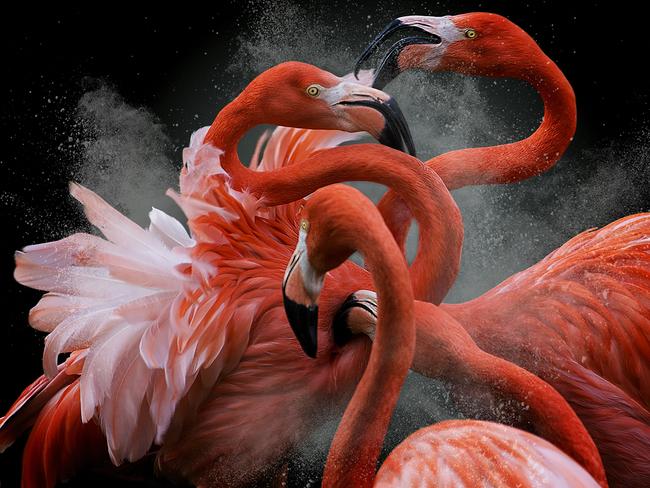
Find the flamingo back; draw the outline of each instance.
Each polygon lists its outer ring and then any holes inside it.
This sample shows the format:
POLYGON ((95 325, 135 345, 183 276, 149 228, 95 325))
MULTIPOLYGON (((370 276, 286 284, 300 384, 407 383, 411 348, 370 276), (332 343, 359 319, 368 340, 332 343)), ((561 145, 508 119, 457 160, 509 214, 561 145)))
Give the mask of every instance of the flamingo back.
POLYGON ((553 359, 561 360, 553 366, 560 370, 565 369, 564 360, 575 361, 611 382, 647 408, 650 404, 650 214, 643 213, 622 218, 600 229, 591 229, 576 236, 535 265, 514 275, 480 297, 462 305, 446 305, 445 309, 465 326, 483 349, 511 360, 534 372, 553 359), (532 356, 521 355, 523 350, 532 351, 532 356), (503 324, 511 324, 504 335, 503 324))
POLYGON ((407 486, 449 488, 480 487, 561 488, 598 488, 598 484, 583 468, 568 456, 548 442, 529 433, 507 426, 490 422, 470 420, 449 420, 422 429, 411 435, 392 452, 383 464, 377 475, 375 486, 388 488, 407 486))

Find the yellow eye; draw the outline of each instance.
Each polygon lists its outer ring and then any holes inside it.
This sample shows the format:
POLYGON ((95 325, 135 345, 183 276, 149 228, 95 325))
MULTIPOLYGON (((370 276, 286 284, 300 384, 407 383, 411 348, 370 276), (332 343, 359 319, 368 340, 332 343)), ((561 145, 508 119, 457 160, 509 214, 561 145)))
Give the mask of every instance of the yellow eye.
POLYGON ((307 87, 306 92, 309 96, 313 97, 317 97, 320 93, 320 87, 317 85, 309 85, 311 86, 307 87))
POLYGON ((470 28, 465 31, 465 36, 468 38, 472 39, 476 37, 477 35, 476 31, 475 30, 470 28))
POLYGON ((309 229, 309 223, 307 220, 303 219, 304 220, 301 220, 300 226, 301 230, 306 231, 309 229))

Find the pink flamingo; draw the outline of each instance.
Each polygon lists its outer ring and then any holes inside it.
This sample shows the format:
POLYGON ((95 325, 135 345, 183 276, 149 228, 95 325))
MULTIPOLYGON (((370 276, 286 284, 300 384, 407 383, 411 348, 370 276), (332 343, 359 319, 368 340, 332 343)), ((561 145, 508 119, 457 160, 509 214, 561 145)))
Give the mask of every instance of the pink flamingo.
MULTIPOLYGON (((502 16, 489 13, 468 13, 459 15, 442 17, 408 16, 395 19, 371 42, 357 62, 355 73, 369 56, 396 33, 413 30, 414 35, 398 41, 388 49, 375 73, 374 86, 383 86, 400 73, 412 69, 432 71, 450 71, 471 75, 514 78, 526 81, 537 90, 544 104, 544 115, 541 125, 528 137, 517 142, 494 146, 456 150, 432 158, 425 163, 439 175, 450 190, 470 185, 511 183, 535 176, 551 168, 565 151, 575 134, 577 113, 575 98, 571 85, 558 67, 526 32, 502 16)), ((407 211, 394 193, 388 192, 378 206, 403 249, 410 222, 407 211)))
MULTIPOLYGON (((323 115, 333 106, 306 92, 315 83, 324 88, 332 80, 329 74, 300 63, 287 63, 263 74, 215 119, 208 141, 218 136, 230 152, 223 153, 205 140, 206 130, 196 134, 185 156, 180 195, 173 195, 187 214, 193 237, 188 236, 178 222, 155 211, 148 231, 125 218, 92 192, 74 184, 71 193, 83 203, 88 218, 109 240, 79 234, 56 242, 29 247, 17 255, 16 278, 23 283, 49 292, 30 314, 33 326, 49 332, 44 359, 50 382, 38 380, 15 404, 0 425, 0 440, 4 448, 37 416, 24 453, 23 486, 50 486, 86 463, 107 461, 94 443, 104 433, 113 464, 140 459, 154 444, 162 445, 156 462, 166 475, 208 485, 222 479, 236 485, 261 475, 288 451, 310 426, 311 412, 323 408, 322 395, 333 410, 358 379, 365 356, 357 354, 306 362, 284 320, 279 281, 295 239, 296 203, 278 208, 269 207, 302 198, 323 184, 357 178, 381 181, 401 192, 424 227, 439 229, 443 253, 456 254, 463 236, 457 209, 441 181, 410 156, 375 145, 331 149, 336 157, 320 150, 307 160, 277 171, 238 171, 228 141, 264 119, 250 116, 248 97, 260 97, 270 103, 275 98, 304 96, 301 122, 308 123, 308 114, 330 127, 334 123, 323 115), (55 363, 59 352, 81 350, 61 368, 55 363), (240 119, 232 118, 228 136, 223 117, 239 113, 240 119), (438 191, 448 197, 431 203, 429 194, 438 191), (263 416, 259 408, 260 400, 267 401, 263 416), (274 375, 265 374, 272 363, 274 375), (47 385, 62 385, 58 392, 47 385)), ((336 108, 343 129, 384 132, 388 116, 375 117, 372 109, 351 104, 336 108)), ((330 297, 331 314, 350 292, 369 283, 361 269, 351 264, 336 273, 330 297)), ((272 122, 297 123, 294 111, 278 103, 287 120, 276 114, 272 122)), ((351 97, 387 95, 359 84, 351 97)), ((443 279, 455 265, 453 259, 440 263, 443 279)), ((440 280, 440 272, 421 276, 418 283, 440 280)), ((331 350, 329 330, 320 333, 324 349, 331 350)), ((341 99, 351 94, 341 90, 341 99)))
POLYGON ((420 303, 426 310, 418 315, 429 318, 431 324, 424 337, 420 328, 416 342, 415 314, 409 276, 403 256, 375 207, 358 190, 338 185, 316 191, 303 207, 298 243, 283 280, 286 314, 294 329, 302 327, 318 314, 318 301, 324 275, 343 263, 355 249, 362 253, 371 272, 379 301, 373 345, 368 364, 340 423, 330 450, 323 478, 323 486, 474 486, 487 483, 493 486, 599 486, 608 486, 596 447, 576 415, 558 393, 532 374, 478 349, 462 327, 431 304, 420 303), (488 387, 529 405, 527 414, 537 428, 583 464, 594 478, 574 461, 551 444, 531 435, 503 425, 473 421, 451 421, 423 429, 408 438, 390 454, 375 477, 375 467, 393 410, 412 360, 425 361, 425 365, 448 377, 464 378, 469 386, 488 387), (435 366, 429 356, 421 357, 420 341, 435 352, 435 366))
MULTIPOLYGON (((265 204, 272 206, 297 200, 319 187, 343 181, 374 181, 392 188, 392 182, 399 177, 391 161, 387 167, 383 160, 388 156, 384 149, 377 151, 376 145, 361 144, 328 149, 326 154, 318 152, 296 164, 281 167, 273 172, 255 172, 245 167, 238 158, 237 146, 242 136, 253 127, 265 123, 313 129, 315 123, 320 128, 351 130, 365 130, 381 140, 389 128, 392 135, 386 142, 402 141, 410 153, 414 152, 409 131, 396 103, 382 92, 358 85, 303 63, 290 62, 280 64, 259 76, 233 101, 218 114, 203 142, 223 149, 222 168, 232 177, 234 186, 263 199, 265 204), (272 97, 281 80, 284 85, 296 88, 279 96, 272 97), (296 177, 304 180, 306 188, 295 184, 296 177), (352 117, 358 123, 350 128, 346 120, 352 117), (270 105, 264 112, 252 107, 270 105), (282 100, 281 104, 270 104, 275 98, 282 100), (347 112, 343 115, 338 114, 342 106, 347 112), (307 102, 311 110, 304 110, 307 102), (386 115, 378 120, 378 113, 386 115), (315 88, 313 94, 306 93, 315 88)), ((435 300, 452 286, 458 272, 462 239, 462 227, 457 207, 453 201, 439 200, 444 207, 436 216, 449 221, 448 227, 454 227, 447 242, 437 242, 429 229, 424 228, 419 238, 419 250, 411 266, 415 294, 418 299, 435 300), (450 258, 444 264, 436 258, 445 253, 450 258)), ((423 190, 422 185, 437 186, 439 179, 413 158, 411 162, 403 164, 424 178, 416 190, 423 190)), ((427 213, 415 199, 410 199, 408 206, 416 212, 415 217, 419 220, 428 218, 427 213)), ((405 156, 395 156, 406 162, 405 156)))
POLYGON ((431 159, 426 164, 437 172, 450 189, 471 185, 511 183, 540 174, 554 165, 567 148, 575 133, 577 113, 574 91, 562 72, 525 31, 502 16, 490 13, 467 13, 459 15, 440 17, 408 16, 395 19, 372 41, 358 60, 355 73, 359 72, 360 66, 384 42, 394 34, 405 30, 417 33, 397 42, 387 51, 375 73, 374 86, 381 87, 403 71, 418 69, 435 72, 450 71, 475 76, 515 78, 528 82, 537 90, 544 104, 544 115, 541 125, 529 137, 514 143, 486 147, 463 149, 449 152, 431 159))
MULTIPOLYGON (((463 304, 440 305, 440 311, 462 325, 481 349, 512 362, 539 376, 560 392, 581 419, 598 447, 611 485, 631 487, 647 485, 650 480, 650 417, 647 407, 649 346, 648 327, 650 287, 648 277, 648 251, 650 247, 650 214, 639 214, 620 219, 599 230, 586 231, 575 237, 534 266, 513 276, 480 297, 463 304)), ((369 292, 356 292, 343 307, 342 322, 354 322, 354 328, 372 333, 376 317, 373 311, 375 297, 369 292)), ((423 359, 413 365, 416 371, 431 375, 441 351, 427 340, 418 341, 418 357, 423 359)), ((432 312, 422 304, 416 307, 417 332, 425 337, 446 322, 431 323, 432 312)), ((460 379, 452 375, 451 381, 460 379)))
MULTIPOLYGON (((650 392, 648 280, 643 278, 649 270, 646 237, 650 231, 650 221, 646 213, 622 219, 597 232, 583 233, 530 269, 514 276, 481 297, 464 304, 441 306, 461 323, 483 349, 512 361, 538 374, 561 392, 578 413, 599 447, 612 484, 620 483, 624 486, 643 486, 650 482, 650 459, 646 454, 650 445, 650 392), (614 420, 602 422, 603 415, 614 420)), ((483 12, 446 17, 409 16, 395 20, 374 40, 361 58, 360 63, 394 32, 406 29, 415 29, 419 34, 397 42, 388 50, 376 74, 377 85, 381 86, 401 71, 418 68, 434 71, 452 70, 466 74, 518 78, 528 81, 538 90, 544 102, 545 112, 542 124, 530 137, 512 144, 455 151, 430 159, 426 164, 438 173, 450 189, 475 184, 506 183, 526 178, 544 171, 554 164, 567 147, 575 131, 576 117, 575 98, 569 83, 558 68, 523 30, 501 16, 483 12)), ((396 238, 403 245, 410 222, 408 213, 394 193, 389 192, 379 206, 396 238)))
MULTIPOLYGON (((333 351, 328 322, 349 291, 362 281, 370 285, 366 272, 350 263, 331 276, 332 284, 323 300, 325 311, 321 323, 294 329, 299 342, 308 355, 315 356, 318 349, 328 353, 309 363, 289 345, 293 338, 282 317, 282 298, 277 284, 265 279, 274 294, 269 296, 260 319, 254 322, 255 336, 234 374, 219 381, 199 410, 196 421, 183 430, 183 435, 163 445, 158 459, 165 472, 198 483, 224 478, 235 484, 258 474, 251 466, 272 466, 272 460, 281 459, 288 447, 301 439, 313 426, 314 411, 325 409, 335 414, 362 371, 366 355, 356 348, 343 353, 333 351), (260 395, 250 395, 254 392, 265 392, 264 412, 259 411, 260 395), (238 440, 238 451, 233 451, 233 438, 238 440), (260 443, 260 437, 270 441, 260 443), (246 433, 240 430, 245 423, 246 433)), ((448 251, 452 259, 441 260, 435 274, 453 280, 462 234, 457 208, 440 179, 409 156, 374 145, 358 145, 318 152, 306 159, 277 171, 248 176, 244 187, 250 191, 263 193, 265 204, 271 205, 302 197, 325 184, 356 179, 384 182, 403 195, 415 211, 423 228, 434 229, 441 238, 442 255, 448 251), (288 182, 281 181, 277 175, 282 175, 288 182), (439 193, 440 199, 431 199, 439 193)), ((230 152, 224 159, 233 158, 227 171, 237 179, 239 162, 236 158, 236 145, 232 142, 230 152)), ((287 253, 282 259, 266 263, 267 271, 281 272, 289 258, 287 253)), ((236 267, 215 263, 225 276, 242 274, 239 260, 236 267)), ((426 253, 426 258, 417 259, 411 268, 435 258, 434 252, 421 249, 419 254, 426 253)), ((261 283, 259 266, 249 271, 257 290, 261 283)), ((415 273, 413 278, 415 287, 429 283, 427 276, 415 273)), ((237 125, 238 137, 251 125, 260 121, 248 121, 237 125)), ((224 127, 218 137, 229 141, 233 137, 224 127)), ((242 243, 229 243, 230 248, 241 249, 242 243)), ((244 103, 245 91, 234 104, 244 103)), ((245 248, 239 253, 248 256, 251 250, 245 248)))

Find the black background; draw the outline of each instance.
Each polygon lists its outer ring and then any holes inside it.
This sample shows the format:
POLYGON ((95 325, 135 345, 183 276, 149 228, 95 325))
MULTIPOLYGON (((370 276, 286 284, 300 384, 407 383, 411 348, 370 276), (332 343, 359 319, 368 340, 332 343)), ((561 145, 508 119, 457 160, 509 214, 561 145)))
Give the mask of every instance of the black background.
MULTIPOLYGON (((23 388, 41 373, 42 335, 30 329, 26 322, 27 312, 41 294, 18 286, 12 279, 14 251, 28 244, 64 236, 66 231, 37 224, 59 214, 71 214, 78 219, 78 210, 68 197, 66 183, 73 175, 66 168, 63 146, 68 139, 67 116, 94 77, 109 81, 130 104, 147 107, 161 119, 175 146, 175 161, 180 161, 179 151, 197 125, 193 115, 198 112, 205 125, 218 112, 220 96, 204 78, 225 79, 223 69, 240 36, 245 37, 258 12, 254 6, 235 3, 214 4, 206 9, 189 3, 179 10, 119 8, 104 4, 92 10, 25 7, 22 11, 2 15, 3 89, 0 132, 3 138, 0 157, 0 200, 3 210, 0 258, 4 311, 0 325, 0 409, 3 413, 23 388), (202 71, 201 83, 193 76, 202 71)), ((321 22, 345 22, 346 18, 372 14, 379 27, 397 15, 420 13, 439 15, 484 9, 505 15, 529 32, 564 72, 576 91, 579 110, 579 125, 574 146, 586 147, 602 141, 614 141, 645 128, 648 111, 648 35, 640 3, 570 2, 565 0, 556 2, 407 2, 385 5, 336 2, 321 22)), ((20 444, 0 457, 0 478, 3 487, 17 483, 20 444)), ((647 194, 640 191, 620 214, 603 216, 604 221, 635 211, 647 210, 647 194)), ((243 87, 246 80, 227 80, 231 87, 243 87)), ((588 172, 598 168, 581 168, 588 172)))

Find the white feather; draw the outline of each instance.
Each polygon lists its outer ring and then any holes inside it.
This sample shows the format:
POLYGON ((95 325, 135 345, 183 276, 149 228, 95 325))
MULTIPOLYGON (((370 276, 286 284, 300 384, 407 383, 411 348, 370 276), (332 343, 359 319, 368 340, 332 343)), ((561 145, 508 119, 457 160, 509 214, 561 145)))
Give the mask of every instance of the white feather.
POLYGON ((195 241, 191 238, 183 226, 179 221, 165 213, 153 207, 149 215, 151 223, 148 230, 153 233, 170 249, 177 246, 186 247, 191 247, 195 245, 195 241))
POLYGON ((130 247, 136 250, 146 251, 153 257, 167 258, 167 254, 164 246, 157 238, 117 211, 96 194, 81 185, 70 182, 70 194, 83 204, 86 216, 91 223, 101 230, 108 240, 116 244, 130 247))

